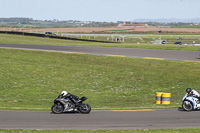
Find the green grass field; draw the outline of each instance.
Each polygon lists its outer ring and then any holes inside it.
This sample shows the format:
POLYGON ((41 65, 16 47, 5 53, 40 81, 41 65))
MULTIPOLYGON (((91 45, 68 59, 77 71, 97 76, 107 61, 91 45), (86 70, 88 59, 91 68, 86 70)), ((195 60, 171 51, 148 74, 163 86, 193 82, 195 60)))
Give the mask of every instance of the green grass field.
POLYGON ((93 109, 132 109, 155 108, 177 108, 181 106, 181 99, 187 87, 190 87, 197 90, 199 89, 199 84, 200 64, 197 62, 169 61, 165 60, 155 60, 134 58, 118 57, 104 56, 81 54, 67 54, 63 53, 22 50, 0 49, 0 59, 1 57, 0 66, 0 109, 7 109, 11 110, 15 109, 28 110, 49 110, 56 96, 59 95, 62 90, 66 90, 71 93, 80 96, 84 96, 88 97, 87 103, 91 105, 93 109), (155 105, 155 93, 160 91, 172 93, 171 104, 169 105, 155 105))
MULTIPOLYGON (((112 41, 116 42, 117 37, 118 38, 120 43, 121 41, 124 44, 128 43, 141 44, 152 44, 155 42, 151 40, 153 39, 160 40, 160 36, 155 36, 152 34, 148 36, 145 36, 149 34, 145 34, 142 36, 126 36, 126 33, 123 40, 123 36, 113 36, 112 38, 111 33, 109 36, 109 34, 106 36, 96 36, 78 35, 68 35, 68 37, 70 37, 82 39, 93 39, 105 41, 112 41)), ((194 40, 196 44, 200 44, 200 36, 189 36, 179 35, 177 36, 169 35, 167 36, 161 36, 162 41, 163 40, 167 40, 167 44, 173 45, 176 42, 182 42, 184 44, 193 44, 193 42, 194 40)), ((157 35, 156 33, 155 35, 157 35)))
MULTIPOLYGON (((54 45, 65 45, 82 46, 86 46, 105 47, 110 47, 129 48, 134 48, 151 49, 155 49, 174 50, 179 50, 194 51, 198 51, 200 48, 200 46, 192 46, 186 45, 188 46, 183 45, 165 44, 166 45, 157 44, 153 44, 147 43, 152 39, 149 37, 145 37, 131 38, 127 39, 129 43, 100 43, 96 42, 78 41, 66 40, 54 39, 44 38, 27 36, 17 35, 0 34, 0 44, 27 44, 54 45), (139 41, 139 45, 138 43, 139 41)), ((183 39, 187 41, 192 43, 193 40, 199 41, 200 44, 200 41, 198 37, 194 37, 190 38, 188 37, 183 39)), ((181 40, 175 40, 178 38, 174 37, 169 39, 167 38, 162 38, 164 39, 172 42, 179 41, 181 40)))

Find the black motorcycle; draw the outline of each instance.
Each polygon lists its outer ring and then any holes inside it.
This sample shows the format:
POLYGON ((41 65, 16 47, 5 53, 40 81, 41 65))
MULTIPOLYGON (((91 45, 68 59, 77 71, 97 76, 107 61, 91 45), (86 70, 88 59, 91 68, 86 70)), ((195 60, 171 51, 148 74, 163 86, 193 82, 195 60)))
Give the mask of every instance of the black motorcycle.
POLYGON ((65 112, 78 112, 86 114, 90 113, 91 109, 90 105, 86 103, 81 103, 87 99, 86 97, 83 97, 78 100, 76 104, 69 98, 64 99, 62 96, 63 95, 59 95, 54 101, 54 105, 51 108, 52 112, 56 114, 59 114, 65 112))

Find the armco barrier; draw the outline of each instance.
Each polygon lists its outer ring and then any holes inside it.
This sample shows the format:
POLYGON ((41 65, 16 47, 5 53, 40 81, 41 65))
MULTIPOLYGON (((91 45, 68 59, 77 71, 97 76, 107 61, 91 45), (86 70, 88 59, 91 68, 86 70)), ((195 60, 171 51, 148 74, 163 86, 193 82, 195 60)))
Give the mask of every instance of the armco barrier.
POLYGON ((32 36, 43 37, 50 38, 59 39, 70 40, 85 41, 94 42, 109 43, 120 43, 118 42, 105 41, 95 40, 82 39, 76 38, 66 37, 55 35, 51 35, 36 33, 22 32, 12 31, 0 31, 0 33, 9 34, 14 34, 23 35, 32 36))

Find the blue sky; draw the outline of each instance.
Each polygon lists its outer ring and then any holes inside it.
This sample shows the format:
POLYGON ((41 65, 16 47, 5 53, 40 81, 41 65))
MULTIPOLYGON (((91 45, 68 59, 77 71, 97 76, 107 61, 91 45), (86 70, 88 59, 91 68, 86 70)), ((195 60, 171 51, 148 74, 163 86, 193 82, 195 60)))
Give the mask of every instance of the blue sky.
POLYGON ((123 21, 129 21, 141 18, 149 19, 166 18, 166 19, 173 18, 183 19, 200 17, 200 0, 0 0, 1 5, 0 10, 0 18, 5 17, 5 18, 16 17, 25 17, 42 20, 51 20, 55 19, 62 20, 71 20, 92 21, 106 21, 110 22, 123 21))

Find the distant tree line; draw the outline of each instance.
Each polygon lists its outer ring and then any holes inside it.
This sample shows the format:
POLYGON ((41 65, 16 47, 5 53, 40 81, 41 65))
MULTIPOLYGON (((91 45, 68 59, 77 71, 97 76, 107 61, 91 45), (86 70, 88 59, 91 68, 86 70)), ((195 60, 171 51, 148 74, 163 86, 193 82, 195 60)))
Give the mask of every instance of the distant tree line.
POLYGON ((64 21, 60 21, 55 19, 51 20, 34 20, 31 18, 0 18, 0 26, 3 27, 10 27, 8 26, 17 27, 49 27, 109 27, 118 26, 118 24, 117 23, 109 22, 102 22, 86 21, 70 20, 64 21))
MULTIPOLYGON (((0 27, 115 27, 119 25, 117 24, 123 23, 123 21, 111 22, 104 22, 86 21, 72 20, 68 20, 60 21, 56 19, 50 20, 34 20, 31 18, 0 18, 0 27)), ((150 22, 136 22, 142 24, 147 24, 151 26, 170 26, 174 27, 179 26, 189 26, 196 25, 193 23, 181 23, 183 22, 175 23, 168 23, 150 22)))

